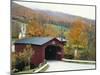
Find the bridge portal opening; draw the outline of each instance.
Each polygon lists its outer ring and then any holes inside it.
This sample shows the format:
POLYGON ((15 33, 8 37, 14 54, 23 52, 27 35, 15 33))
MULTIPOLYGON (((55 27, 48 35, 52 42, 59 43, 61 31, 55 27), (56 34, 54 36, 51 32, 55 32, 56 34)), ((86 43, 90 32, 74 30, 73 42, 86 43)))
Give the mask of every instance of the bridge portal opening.
POLYGON ((48 45, 45 49, 45 59, 48 60, 60 60, 61 58, 61 53, 62 55, 61 51, 61 47, 54 45, 48 45))

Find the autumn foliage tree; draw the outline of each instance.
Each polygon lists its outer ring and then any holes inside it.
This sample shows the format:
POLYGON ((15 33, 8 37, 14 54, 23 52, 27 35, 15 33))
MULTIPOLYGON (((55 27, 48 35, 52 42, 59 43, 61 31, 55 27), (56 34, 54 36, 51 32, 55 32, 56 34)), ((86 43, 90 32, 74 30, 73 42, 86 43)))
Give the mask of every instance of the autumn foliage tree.
POLYGON ((27 66, 29 67, 26 69, 30 69, 30 64, 32 55, 34 55, 35 50, 32 50, 34 49, 30 46, 32 45, 28 45, 21 51, 23 52, 18 52, 12 53, 12 69, 17 69, 18 71, 22 70, 21 71, 27 66))
POLYGON ((60 35, 60 31, 58 29, 57 31, 57 27, 56 29, 52 24, 47 24, 44 29, 44 32, 43 36, 56 37, 58 37, 60 35))
POLYGON ((30 69, 30 64, 32 55, 34 55, 35 50, 32 50, 34 49, 30 46, 32 45, 26 45, 26 46, 23 50, 24 59, 23 57, 25 64, 26 62, 29 66, 30 69))
POLYGON ((43 33, 43 29, 42 25, 40 25, 38 21, 33 20, 30 22, 29 23, 27 26, 27 34, 29 37, 36 36, 41 36, 43 33))
POLYGON ((74 52, 75 59, 76 59, 78 55, 77 56, 78 50, 78 48, 83 47, 81 48, 86 48, 88 43, 88 39, 87 32, 86 33, 87 26, 83 21, 78 19, 79 20, 74 21, 72 24, 72 26, 70 30, 68 35, 69 43, 69 45, 70 43, 72 47, 75 48, 75 54, 74 52))
POLYGON ((35 37, 39 36, 37 37, 42 36, 46 36, 47 38, 47 36, 51 37, 55 37, 59 36, 60 33, 58 29, 57 31, 57 27, 56 29, 52 24, 48 24, 44 23, 44 24, 39 21, 33 19, 30 23, 29 21, 29 24, 27 26, 27 33, 28 37, 32 37, 35 36, 35 37))

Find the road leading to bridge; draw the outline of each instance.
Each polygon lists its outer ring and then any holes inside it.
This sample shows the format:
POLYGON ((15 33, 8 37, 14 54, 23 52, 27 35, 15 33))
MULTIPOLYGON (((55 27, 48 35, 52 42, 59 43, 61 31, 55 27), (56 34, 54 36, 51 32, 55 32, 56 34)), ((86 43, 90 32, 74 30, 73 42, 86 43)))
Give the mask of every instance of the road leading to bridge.
POLYGON ((48 61, 47 63, 49 64, 49 68, 45 71, 47 72, 56 71, 62 71, 67 70, 65 71, 72 70, 76 70, 89 69, 95 69, 95 64, 85 64, 73 63, 61 61, 48 61))

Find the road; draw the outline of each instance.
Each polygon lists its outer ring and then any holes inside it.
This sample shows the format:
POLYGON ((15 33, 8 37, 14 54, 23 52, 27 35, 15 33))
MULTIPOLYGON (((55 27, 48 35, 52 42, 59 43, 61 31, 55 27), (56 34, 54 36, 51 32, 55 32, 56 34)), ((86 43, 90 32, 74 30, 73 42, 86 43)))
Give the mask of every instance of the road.
POLYGON ((49 64, 49 68, 45 71, 47 72, 56 71, 62 71, 67 70, 65 71, 72 70, 76 70, 89 69, 95 69, 95 64, 85 64, 73 63, 61 61, 48 61, 47 63, 49 64))

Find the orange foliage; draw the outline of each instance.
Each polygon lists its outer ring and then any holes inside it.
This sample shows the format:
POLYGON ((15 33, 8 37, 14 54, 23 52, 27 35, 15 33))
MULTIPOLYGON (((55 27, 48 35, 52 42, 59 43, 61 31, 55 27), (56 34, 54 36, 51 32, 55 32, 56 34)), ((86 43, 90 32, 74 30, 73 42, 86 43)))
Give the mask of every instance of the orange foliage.
POLYGON ((81 20, 77 20, 72 23, 72 27, 71 28, 68 36, 69 38, 70 43, 76 45, 81 45, 86 47, 88 42, 88 38, 86 30, 87 29, 87 25, 83 22, 81 20))
POLYGON ((32 20, 27 27, 27 32, 28 36, 41 36, 43 33, 43 27, 37 22, 38 21, 32 20))
POLYGON ((57 37, 59 35, 59 31, 56 29, 54 29, 56 28, 49 24, 41 24, 40 22, 33 20, 32 20, 27 27, 27 33, 28 37, 37 36, 46 36, 57 37))

